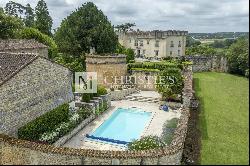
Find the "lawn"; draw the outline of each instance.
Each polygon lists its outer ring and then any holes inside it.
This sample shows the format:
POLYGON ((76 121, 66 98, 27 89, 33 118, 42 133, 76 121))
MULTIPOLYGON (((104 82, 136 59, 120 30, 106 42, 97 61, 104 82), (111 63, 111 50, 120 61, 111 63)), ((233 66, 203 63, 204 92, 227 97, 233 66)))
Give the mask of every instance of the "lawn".
POLYGON ((201 152, 201 164, 249 164, 249 91, 249 80, 243 77, 241 77, 223 73, 218 73, 208 72, 206 73, 195 73, 194 76, 196 95, 200 100, 201 107, 200 120, 199 124, 202 136, 201 145, 202 143, 201 152))

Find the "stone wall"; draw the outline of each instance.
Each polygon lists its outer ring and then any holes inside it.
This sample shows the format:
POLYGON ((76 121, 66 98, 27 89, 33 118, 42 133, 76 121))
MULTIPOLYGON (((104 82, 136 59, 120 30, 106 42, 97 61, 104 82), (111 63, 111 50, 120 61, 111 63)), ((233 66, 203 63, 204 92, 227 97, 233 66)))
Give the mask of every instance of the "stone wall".
POLYGON ((89 72, 97 72, 98 83, 107 86, 105 87, 110 87, 110 83, 115 82, 115 76, 117 77, 117 81, 118 83, 120 82, 119 79, 127 75, 127 71, 126 56, 124 55, 108 55, 104 56, 96 55, 90 55, 86 56, 86 71, 89 72), (104 79, 106 77, 107 82, 105 84, 104 79))
POLYGON ((200 72, 213 71, 222 72, 226 72, 228 71, 227 60, 225 57, 221 56, 212 56, 199 55, 195 56, 183 56, 183 58, 189 61, 192 61, 193 63, 193 72, 200 72))
POLYGON ((73 100, 73 96, 71 84, 72 80, 72 73, 68 69, 57 64, 40 57, 37 58, 37 59, 17 73, 16 75, 2 85, 0 87, 0 133, 4 133, 13 136, 17 136, 17 130, 24 125, 45 113, 62 104, 69 101, 73 100))
POLYGON ((110 91, 110 98, 112 101, 125 99, 125 97, 131 94, 136 92, 138 90, 135 88, 128 88, 126 89, 118 90, 110 91))
POLYGON ((1 157, 0 164, 65 164, 69 165, 73 164, 86 165, 102 165, 106 164, 129 165, 180 165, 181 161, 185 138, 186 136, 189 114, 190 101, 193 95, 192 82, 192 70, 189 68, 184 70, 184 77, 185 79, 184 84, 183 95, 185 103, 184 102, 183 107, 181 110, 181 115, 171 143, 170 145, 163 148, 140 151, 118 151, 81 149, 77 149, 62 147, 58 147, 47 145, 21 140, 15 138, 0 134, 0 151, 1 157))

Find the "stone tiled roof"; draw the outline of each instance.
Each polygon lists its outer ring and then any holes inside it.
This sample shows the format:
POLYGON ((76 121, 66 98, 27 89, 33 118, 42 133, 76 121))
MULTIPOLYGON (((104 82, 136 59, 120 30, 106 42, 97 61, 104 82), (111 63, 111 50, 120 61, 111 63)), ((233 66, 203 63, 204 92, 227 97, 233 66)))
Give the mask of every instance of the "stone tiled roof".
POLYGON ((36 48, 47 48, 47 46, 41 43, 40 43, 33 39, 27 40, 29 39, 9 39, 7 40, 0 40, 0 52, 4 52, 6 50, 15 50, 19 49, 36 48))
POLYGON ((18 72, 23 68, 29 64, 37 58, 37 56, 32 54, 18 54, 6 53, 0 52, 0 86, 6 81, 18 72))

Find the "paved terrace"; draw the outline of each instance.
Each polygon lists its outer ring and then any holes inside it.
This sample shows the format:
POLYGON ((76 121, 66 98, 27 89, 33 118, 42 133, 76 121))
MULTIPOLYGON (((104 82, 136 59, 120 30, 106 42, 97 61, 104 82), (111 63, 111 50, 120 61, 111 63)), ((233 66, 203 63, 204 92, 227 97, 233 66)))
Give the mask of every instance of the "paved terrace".
MULTIPOLYGON (((112 101, 111 103, 112 107, 107 111, 84 128, 76 135, 69 140, 64 146, 65 147, 70 147, 84 149, 110 150, 126 150, 126 148, 118 145, 114 145, 106 143, 94 141, 92 141, 86 138, 85 135, 90 133, 94 131, 106 120, 110 117, 110 115, 120 107, 124 108, 128 108, 135 107, 143 109, 144 111, 151 112, 153 113, 152 118, 150 123, 145 129, 142 134, 142 136, 154 135, 159 136, 161 135, 162 131, 162 127, 165 122, 173 118, 179 118, 181 113, 177 110, 171 110, 171 108, 169 112, 163 112, 165 111, 159 109, 159 105, 158 103, 150 102, 152 103, 147 102, 135 101, 125 100, 121 100, 119 101, 112 101)), ((141 91, 141 92, 133 94, 133 96, 138 96, 155 98, 159 98, 160 96, 157 92, 151 91, 141 91)))

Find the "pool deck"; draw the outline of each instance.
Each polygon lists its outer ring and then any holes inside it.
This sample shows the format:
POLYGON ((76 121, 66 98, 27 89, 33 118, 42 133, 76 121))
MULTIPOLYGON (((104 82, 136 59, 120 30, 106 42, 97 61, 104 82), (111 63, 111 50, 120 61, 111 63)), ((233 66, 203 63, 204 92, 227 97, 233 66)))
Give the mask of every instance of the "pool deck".
MULTIPOLYGON (((151 112, 153 113, 151 121, 145 128, 141 136, 146 136, 151 135, 160 136, 162 132, 162 127, 165 122, 173 118, 179 118, 180 116, 180 111, 178 110, 171 110, 170 108, 169 112, 164 112, 163 110, 159 110, 159 104, 157 103, 150 103, 138 101, 121 100, 119 101, 112 101, 111 104, 112 105, 110 109, 97 118, 87 126, 81 130, 78 134, 73 137, 67 142, 62 146, 67 147, 85 149, 108 150, 126 150, 126 147, 123 147, 119 145, 110 144, 101 142, 93 141, 90 140, 85 137, 85 135, 90 133, 94 131, 106 120, 110 117, 111 114, 119 108, 127 108, 136 107, 142 109, 147 112, 151 112)), ((138 95, 148 97, 159 97, 159 96, 156 92, 142 91, 142 92, 132 95, 138 95)))

